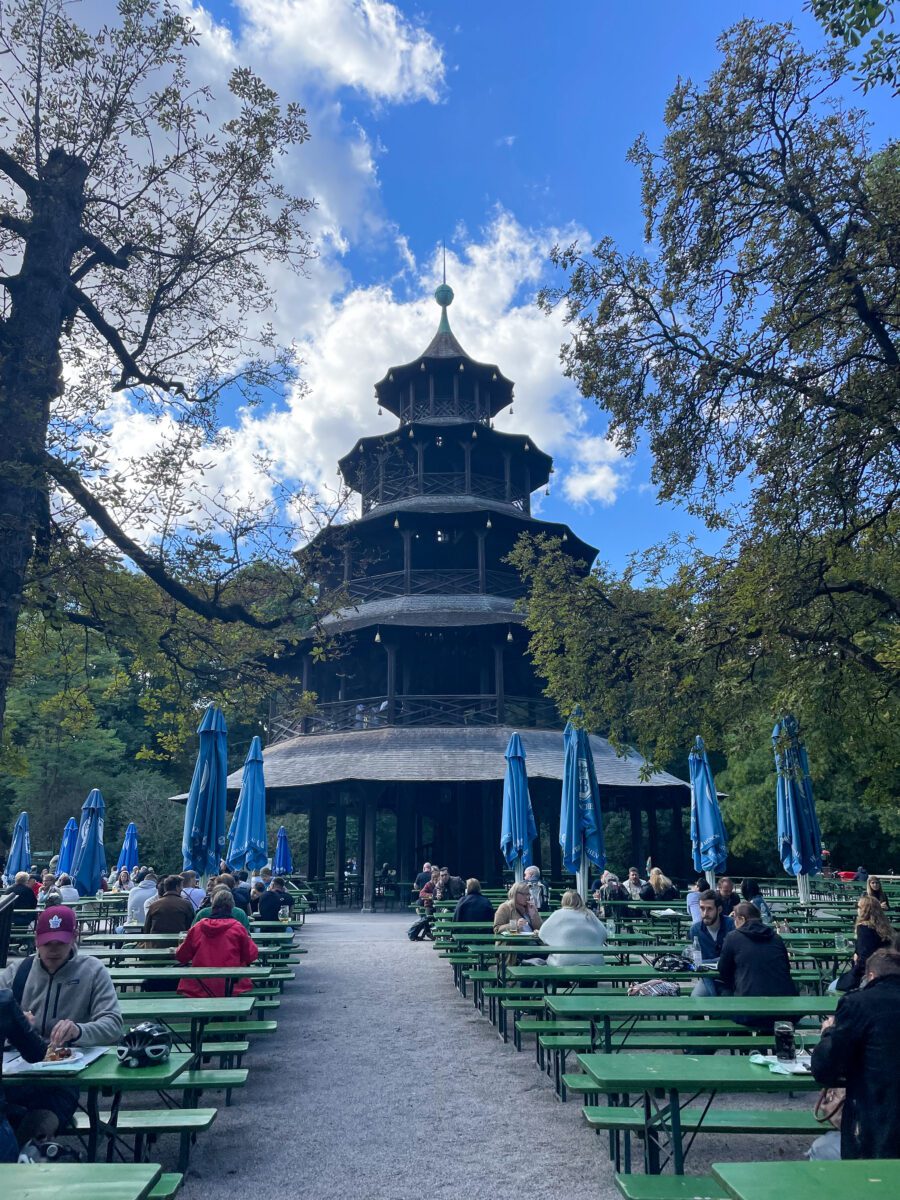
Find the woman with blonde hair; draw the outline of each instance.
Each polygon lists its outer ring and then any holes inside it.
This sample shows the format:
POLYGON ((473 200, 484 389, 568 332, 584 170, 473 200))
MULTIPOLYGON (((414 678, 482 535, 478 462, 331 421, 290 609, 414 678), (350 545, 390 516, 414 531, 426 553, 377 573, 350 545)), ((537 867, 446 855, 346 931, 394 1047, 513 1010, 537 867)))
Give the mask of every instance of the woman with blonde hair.
POLYGON ((890 906, 879 877, 869 875, 867 882, 865 895, 877 901, 883 910, 887 910, 890 906))
POLYGON ((875 951, 893 945, 895 932, 878 901, 868 896, 861 896, 858 902, 855 929, 856 940, 851 969, 843 974, 829 990, 847 991, 859 988, 864 977, 867 960, 875 951))
POLYGON ((586 905, 583 899, 577 891, 567 890, 561 898, 561 907, 544 921, 540 933, 540 940, 546 945, 563 950, 596 950, 598 953, 586 953, 575 956, 567 954, 550 954, 547 960, 549 966, 593 965, 604 966, 604 958, 600 952, 607 942, 607 930, 605 925, 586 905))
POLYGON ((508 899, 499 906, 494 915, 493 922, 494 933, 509 930, 511 922, 515 921, 520 932, 535 931, 541 928, 542 922, 539 912, 534 902, 529 885, 523 881, 512 884, 508 892, 508 899))
POLYGON ((653 867, 650 872, 647 883, 640 893, 641 900, 656 902, 671 901, 679 898, 679 891, 673 884, 671 879, 664 875, 658 867, 653 867))

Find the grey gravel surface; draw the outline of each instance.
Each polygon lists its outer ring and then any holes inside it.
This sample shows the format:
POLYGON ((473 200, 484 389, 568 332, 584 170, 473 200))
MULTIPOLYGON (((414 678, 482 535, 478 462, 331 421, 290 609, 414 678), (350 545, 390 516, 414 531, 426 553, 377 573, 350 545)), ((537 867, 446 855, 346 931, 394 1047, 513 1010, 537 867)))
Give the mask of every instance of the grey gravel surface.
MULTIPOLYGON (((278 1008, 278 1033, 255 1040, 246 1064, 251 1068, 249 1081, 195 1147, 189 1176, 180 1195, 186 1200, 279 1196, 301 1200, 419 1200, 424 1196, 508 1200, 555 1195, 570 1200, 610 1200, 617 1195, 604 1141, 582 1122, 579 1103, 559 1104, 549 1079, 538 1072, 529 1046, 521 1054, 501 1042, 488 1021, 454 990, 450 968, 428 944, 411 944, 403 934, 409 919, 403 915, 313 914, 299 937, 309 950, 278 1008)), ((711 1161, 801 1156, 808 1139, 700 1138, 687 1164, 690 1173, 702 1172, 711 1161)), ((812 1103, 809 1095, 786 1104, 803 1107, 812 1103)), ((728 1108, 740 1106, 740 1097, 729 1097, 728 1108)))

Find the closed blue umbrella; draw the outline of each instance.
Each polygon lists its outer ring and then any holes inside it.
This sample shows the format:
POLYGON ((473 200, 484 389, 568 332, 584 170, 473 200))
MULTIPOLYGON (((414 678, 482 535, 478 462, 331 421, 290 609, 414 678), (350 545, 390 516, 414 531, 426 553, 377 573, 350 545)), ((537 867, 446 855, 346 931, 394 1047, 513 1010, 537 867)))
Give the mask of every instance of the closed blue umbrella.
POLYGON ((59 852, 59 861, 56 869, 57 875, 64 874, 71 874, 77 842, 78 832, 78 823, 74 817, 70 817, 65 827, 63 834, 59 852))
POLYGON ((777 776, 777 832, 779 855, 786 872, 797 877, 800 896, 805 901, 809 899, 808 875, 821 871, 821 832, 816 814, 807 755, 799 734, 799 727, 795 717, 788 713, 773 729, 773 743, 777 776))
POLYGON ((286 830, 284 826, 278 828, 275 855, 272 868, 274 875, 284 876, 293 874, 293 863, 286 830))
POLYGON ((228 833, 229 847, 227 862, 232 869, 254 871, 265 865, 268 859, 265 806, 264 764, 260 738, 254 735, 243 769, 241 789, 228 833))
POLYGON ((702 737, 696 736, 694 748, 689 753, 689 774, 691 790, 691 838, 695 871, 705 871, 710 887, 715 887, 715 873, 724 871, 727 860, 727 837, 719 806, 715 785, 702 737))
POLYGON ((182 846, 184 870, 194 870, 202 875, 217 872, 225 847, 225 820, 227 768, 227 729, 224 715, 218 707, 209 704, 199 727, 200 746, 186 806, 182 846))
POLYGON ((123 868, 131 872, 139 865, 138 837, 135 822, 130 822, 126 829, 121 850, 116 865, 116 871, 120 872, 123 868))
POLYGON ((564 763, 559 837, 565 870, 578 874, 578 892, 587 898, 589 862, 601 871, 606 863, 598 784, 587 731, 574 725, 569 720, 564 731, 564 763))
POLYGON ((29 821, 28 813, 23 811, 19 814, 14 827, 11 845, 5 869, 8 881, 11 884, 16 873, 20 871, 29 871, 32 866, 29 821))
POLYGON ((531 846, 538 834, 530 799, 525 762, 526 754, 519 734, 515 732, 511 735, 505 754, 507 764, 504 780, 500 848, 509 866, 514 868, 516 881, 524 878, 524 868, 532 863, 531 846))
POLYGON ((103 839, 105 804, 101 792, 95 788, 88 795, 82 807, 76 846, 71 874, 74 885, 82 896, 95 894, 101 887, 101 877, 106 874, 107 867, 103 839))

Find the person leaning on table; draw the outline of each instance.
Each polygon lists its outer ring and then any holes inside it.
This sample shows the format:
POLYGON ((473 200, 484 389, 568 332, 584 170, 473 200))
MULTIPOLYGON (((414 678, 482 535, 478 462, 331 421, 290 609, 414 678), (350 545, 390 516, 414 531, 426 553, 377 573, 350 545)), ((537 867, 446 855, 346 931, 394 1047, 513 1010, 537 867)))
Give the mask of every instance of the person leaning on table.
MULTIPOLYGON (((33 1014, 34 1031, 55 1046, 67 1045, 79 1049, 99 1045, 112 1045, 118 1042, 123 1032, 123 1023, 116 991, 106 967, 97 958, 79 953, 77 947, 77 920, 73 910, 64 905, 44 908, 38 918, 35 931, 36 954, 8 966, 0 974, 0 989, 8 988, 27 1015, 33 1014)), ((17 1108, 25 1110, 15 1129, 20 1146, 31 1140, 41 1141, 51 1137, 70 1120, 76 1108, 79 1092, 78 1086, 36 1086, 24 1084, 16 1086, 14 1102, 17 1108)))
POLYGON ((825 1087, 846 1088, 839 1133, 829 1133, 816 1140, 809 1153, 810 1158, 875 1159, 900 1158, 900 1036, 900 951, 884 948, 873 953, 866 964, 866 986, 841 998, 835 1015, 823 1021, 821 1039, 810 1055, 814 1079, 825 1087))

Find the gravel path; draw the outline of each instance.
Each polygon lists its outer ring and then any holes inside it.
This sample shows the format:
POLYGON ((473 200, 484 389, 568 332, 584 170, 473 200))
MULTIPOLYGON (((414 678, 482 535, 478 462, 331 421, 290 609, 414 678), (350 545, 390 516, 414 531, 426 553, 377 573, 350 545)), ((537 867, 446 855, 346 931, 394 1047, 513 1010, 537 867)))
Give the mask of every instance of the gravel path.
MULTIPOLYGON (((255 1040, 248 1062, 250 1081, 197 1145, 181 1197, 186 1200, 283 1195, 298 1200, 419 1200, 425 1195, 471 1200, 521 1200, 524 1195, 558 1195, 570 1200, 613 1200, 618 1197, 604 1143, 581 1121, 578 1102, 558 1103, 549 1080, 538 1072, 529 1046, 521 1054, 502 1044, 488 1021, 454 991, 449 966, 426 944, 411 944, 405 936, 406 915, 314 914, 300 936, 308 951, 279 1007, 277 1034, 255 1040)), ((706 1138, 691 1154, 690 1172, 701 1172, 710 1161, 800 1156, 808 1143, 798 1138, 780 1146, 760 1137, 706 1138)))

